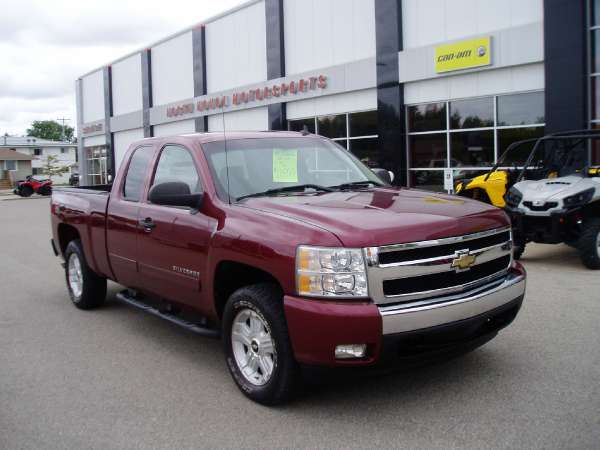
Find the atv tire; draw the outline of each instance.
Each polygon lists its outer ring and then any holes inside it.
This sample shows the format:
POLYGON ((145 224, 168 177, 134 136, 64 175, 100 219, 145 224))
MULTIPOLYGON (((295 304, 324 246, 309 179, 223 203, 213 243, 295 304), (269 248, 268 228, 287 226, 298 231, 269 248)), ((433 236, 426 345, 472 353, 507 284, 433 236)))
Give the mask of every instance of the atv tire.
POLYGON ((29 186, 24 186, 19 189, 19 195, 22 197, 30 197, 33 193, 33 189, 29 186))
POLYGON ((579 242, 579 251, 582 262, 587 268, 594 270, 600 270, 600 218, 593 218, 584 222, 582 233, 579 242))
POLYGON ((37 193, 42 196, 48 196, 52 194, 52 190, 51 186, 47 185, 45 186, 43 186, 38 189, 37 193))

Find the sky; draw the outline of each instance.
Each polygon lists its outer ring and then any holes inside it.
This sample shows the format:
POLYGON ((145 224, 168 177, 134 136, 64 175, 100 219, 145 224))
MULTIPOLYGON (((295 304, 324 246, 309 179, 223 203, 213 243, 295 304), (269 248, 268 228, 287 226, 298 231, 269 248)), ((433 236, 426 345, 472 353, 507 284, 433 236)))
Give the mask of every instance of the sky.
POLYGON ((62 117, 70 119, 66 124, 76 127, 75 97, 75 80, 81 75, 182 29, 202 22, 206 19, 245 2, 245 0, 100 0, 0 0, 0 134, 24 135, 33 120, 55 120, 62 117))

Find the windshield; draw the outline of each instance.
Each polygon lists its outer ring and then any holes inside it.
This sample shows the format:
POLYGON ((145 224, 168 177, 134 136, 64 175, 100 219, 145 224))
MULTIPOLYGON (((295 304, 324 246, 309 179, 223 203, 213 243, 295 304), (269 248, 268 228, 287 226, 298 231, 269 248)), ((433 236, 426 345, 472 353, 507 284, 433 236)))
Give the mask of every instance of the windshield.
POLYGON ((227 155, 225 155, 225 146, 223 141, 202 144, 209 164, 219 197, 224 201, 228 201, 227 190, 228 184, 232 201, 244 197, 284 188, 283 193, 292 194, 294 186, 313 188, 327 188, 349 183, 372 183, 379 186, 383 182, 368 168, 346 150, 325 139, 314 137, 296 138, 269 138, 239 139, 227 141, 227 155), (229 184, 226 180, 229 173, 229 184), (226 160, 229 167, 227 171, 226 160))

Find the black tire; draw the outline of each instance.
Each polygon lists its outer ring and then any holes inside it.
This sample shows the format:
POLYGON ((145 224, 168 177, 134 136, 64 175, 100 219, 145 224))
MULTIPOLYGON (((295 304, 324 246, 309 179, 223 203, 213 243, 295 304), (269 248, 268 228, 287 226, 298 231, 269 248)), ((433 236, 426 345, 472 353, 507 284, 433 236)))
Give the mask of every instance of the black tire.
POLYGON ((107 287, 107 282, 106 278, 99 276, 89 268, 85 259, 80 239, 70 241, 65 250, 65 262, 66 260, 65 272, 66 282, 70 298, 75 306, 80 309, 87 310, 99 307, 105 302, 107 287), (74 292, 69 281, 71 258, 77 259, 80 263, 82 284, 81 293, 74 292))
POLYGON ((47 186, 43 186, 39 189, 38 190, 38 194, 43 196, 47 196, 51 195, 52 191, 52 187, 49 185, 45 185, 47 186))
POLYGON ((30 197, 33 193, 33 189, 29 186, 24 186, 19 189, 19 195, 23 197, 30 197))
POLYGON ((594 270, 600 270, 600 218, 591 218, 584 221, 581 237, 579 240, 579 251, 582 262, 587 268, 594 270))
POLYGON ((234 380, 242 393, 252 400, 265 405, 274 405, 283 403, 291 399, 295 393, 300 381, 300 369, 294 358, 283 309, 282 292, 277 286, 270 284, 257 284, 238 289, 230 297, 225 306, 222 324, 222 334, 227 365, 234 380), (251 383, 242 372, 235 359, 232 338, 232 330, 234 322, 238 314, 247 310, 256 313, 265 325, 264 331, 269 333, 274 345, 272 374, 263 386, 251 383))

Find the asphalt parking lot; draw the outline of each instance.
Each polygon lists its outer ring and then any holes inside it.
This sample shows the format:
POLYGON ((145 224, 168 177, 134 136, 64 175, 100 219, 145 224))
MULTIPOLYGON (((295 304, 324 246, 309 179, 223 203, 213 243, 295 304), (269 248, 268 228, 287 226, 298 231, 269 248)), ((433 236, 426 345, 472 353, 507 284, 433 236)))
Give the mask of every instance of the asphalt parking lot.
POLYGON ((99 448, 347 448, 400 447, 421 448, 600 448, 600 273, 584 269, 574 250, 564 246, 530 246, 523 259, 530 276, 525 304, 516 322, 490 343, 468 355, 443 364, 402 373, 311 386, 297 401, 284 407, 268 408, 252 403, 240 394, 227 372, 219 341, 200 338, 167 322, 121 304, 113 298, 119 287, 111 284, 107 306, 94 312, 79 312, 68 301, 62 270, 49 247, 49 199, 34 198, 25 200, 0 200, 0 448, 99 448))

